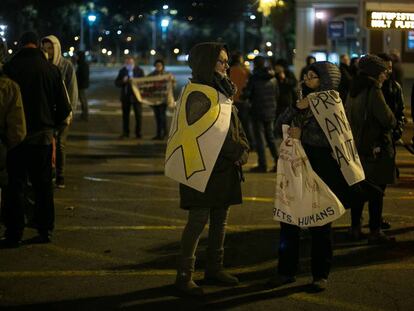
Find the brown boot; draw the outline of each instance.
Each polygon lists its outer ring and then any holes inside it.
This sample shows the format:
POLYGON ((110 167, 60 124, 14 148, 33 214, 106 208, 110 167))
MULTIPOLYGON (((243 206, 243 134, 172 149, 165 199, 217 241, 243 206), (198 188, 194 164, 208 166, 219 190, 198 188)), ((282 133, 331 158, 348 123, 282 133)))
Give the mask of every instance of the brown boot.
POLYGON ((180 258, 178 266, 176 280, 175 285, 180 294, 187 296, 199 297, 204 295, 203 289, 196 284, 192 279, 192 275, 194 271, 195 257, 191 257, 189 258, 180 258))
POLYGON ((224 250, 222 249, 220 250, 212 251, 208 251, 207 259, 207 263, 205 272, 205 276, 204 278, 207 282, 220 285, 230 286, 234 286, 239 284, 238 278, 225 271, 223 267, 224 250))

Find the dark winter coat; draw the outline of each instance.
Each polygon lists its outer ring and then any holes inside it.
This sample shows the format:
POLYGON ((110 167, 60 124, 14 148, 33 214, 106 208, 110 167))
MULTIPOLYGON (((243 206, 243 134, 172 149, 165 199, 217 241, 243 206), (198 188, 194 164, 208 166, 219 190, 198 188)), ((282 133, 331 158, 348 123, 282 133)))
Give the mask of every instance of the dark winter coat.
POLYGON ((277 101, 276 118, 284 112, 287 107, 295 105, 297 98, 296 89, 297 91, 297 80, 292 71, 285 71, 285 79, 283 80, 278 79, 279 93, 279 97, 277 101))
POLYGON ((389 107, 394 114, 397 121, 397 125, 393 130, 392 136, 394 142, 400 139, 402 135, 404 128, 405 123, 404 108, 404 99, 402 91, 400 84, 392 79, 387 79, 383 84, 381 89, 383 93, 386 102, 389 107))
POLYGON ((60 125, 69 115, 71 108, 60 71, 56 66, 49 63, 41 50, 36 48, 23 48, 7 63, 3 67, 5 73, 19 85, 21 91, 24 109, 27 128, 26 142, 34 144, 50 144, 53 136, 53 129, 60 125))
MULTIPOLYGON (((124 77, 128 77, 128 70, 124 65, 124 67, 120 69, 117 77, 115 80, 115 84, 116 86, 121 88, 121 92, 120 97, 121 102, 136 102, 137 100, 133 92, 132 87, 130 83, 130 81, 125 82, 123 81, 124 77)), ((140 67, 136 66, 133 69, 133 78, 145 77, 144 76, 144 72, 140 67)))
POLYGON ((392 131, 395 127, 397 123, 395 116, 389 107, 386 103, 378 81, 364 74, 359 74, 352 82, 346 104, 347 114, 352 130, 356 145, 365 173, 367 179, 379 185, 393 183, 395 179, 395 154, 392 139, 392 131))
POLYGON ((341 63, 339 67, 341 74, 341 80, 338 89, 341 98, 344 103, 345 103, 348 93, 352 78, 350 66, 349 66, 345 64, 341 63))
POLYGON ((78 61, 76 73, 78 85, 78 89, 86 89, 88 88, 90 83, 89 74, 90 74, 89 65, 86 61, 78 61))
POLYGON ((267 68, 263 68, 254 71, 247 84, 246 88, 244 89, 242 98, 245 98, 249 100, 251 104, 251 108, 250 112, 253 119, 264 121, 274 121, 276 117, 277 101, 279 94, 279 86, 276 78, 268 72, 267 68))
MULTIPOLYGON (((198 191, 180 183, 180 206, 184 209, 188 209, 196 207, 209 208, 221 208, 242 203, 241 184, 241 167, 234 162, 241 161, 243 164, 247 162, 249 148, 247 139, 238 117, 236 108, 233 105, 229 130, 217 159, 204 193, 198 191)), ((224 48, 222 45, 214 43, 204 43, 194 47, 190 53, 190 59, 189 63, 192 70, 192 82, 206 84, 214 88, 228 97, 234 96, 235 91, 230 80, 226 77, 222 77, 214 73, 214 66, 217 61, 220 51, 224 48)), ((202 102, 198 102, 188 106, 190 110, 188 114, 198 120, 209 108, 203 106, 206 104, 202 102)))

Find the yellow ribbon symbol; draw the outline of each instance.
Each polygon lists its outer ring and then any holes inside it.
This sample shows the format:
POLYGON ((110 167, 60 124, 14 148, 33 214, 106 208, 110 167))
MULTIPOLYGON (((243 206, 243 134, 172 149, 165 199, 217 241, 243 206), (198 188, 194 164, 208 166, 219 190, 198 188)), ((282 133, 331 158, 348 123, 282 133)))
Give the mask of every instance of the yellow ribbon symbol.
POLYGON ((177 113, 177 124, 175 133, 173 133, 168 143, 166 153, 167 162, 172 155, 176 150, 181 148, 182 152, 186 178, 189 179, 194 173, 206 170, 198 141, 198 138, 214 125, 220 114, 220 106, 218 100, 218 93, 215 89, 208 86, 194 83, 190 83, 184 90, 178 112, 177 113), (187 119, 186 108, 188 96, 192 93, 197 91, 203 93, 210 101, 210 109, 199 119, 194 123, 189 126, 187 119))

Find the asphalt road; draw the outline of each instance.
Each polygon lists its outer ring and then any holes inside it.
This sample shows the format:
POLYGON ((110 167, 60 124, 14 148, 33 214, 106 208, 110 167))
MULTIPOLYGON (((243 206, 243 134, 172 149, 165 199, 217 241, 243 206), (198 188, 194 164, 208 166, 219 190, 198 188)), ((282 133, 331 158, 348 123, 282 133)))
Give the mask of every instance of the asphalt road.
MULTIPOLYGON (((310 271, 310 238, 306 230, 302 234, 300 271, 296 283, 273 290, 266 289, 263 285, 276 268, 279 225, 272 220, 272 214, 275 174, 246 174, 246 181, 243 185, 244 205, 231 208, 226 244, 225 265, 240 278, 242 284, 233 288, 205 286, 207 294, 205 300, 193 300, 176 297, 172 286, 175 276, 175 259, 178 252, 180 235, 186 219, 186 212, 179 209, 178 184, 162 175, 165 143, 149 140, 154 134, 154 119, 150 109, 144 109, 143 139, 117 140, 121 130, 121 114, 117 90, 113 85, 117 68, 93 68, 92 85, 88 92, 91 106, 90 122, 75 121, 70 133, 68 145, 66 189, 55 191, 56 211, 56 228, 52 245, 25 245, 17 249, 0 250, 0 310, 33 310, 38 307, 44 310, 192 310, 215 309, 256 310, 414 310, 414 189, 414 157, 402 147, 398 146, 398 162, 401 173, 398 183, 386 189, 384 215, 393 225, 387 234, 396 235, 397 243, 393 246, 368 246, 366 240, 359 243, 349 242, 346 231, 350 221, 348 213, 334 223, 334 261, 328 288, 324 293, 309 293, 310 271)), ((199 246, 196 279, 201 279, 205 260, 206 230, 199 246)), ((173 68, 172 72, 178 75, 178 85, 185 83, 189 73, 181 68, 173 68)), ((35 235, 35 231, 28 227, 23 238, 28 239, 35 235)), ((256 157, 253 153, 245 170, 255 165, 256 157)), ((404 139, 409 139, 414 131, 410 123, 404 139)), ((364 217, 366 223, 369 217, 365 210, 364 217)))

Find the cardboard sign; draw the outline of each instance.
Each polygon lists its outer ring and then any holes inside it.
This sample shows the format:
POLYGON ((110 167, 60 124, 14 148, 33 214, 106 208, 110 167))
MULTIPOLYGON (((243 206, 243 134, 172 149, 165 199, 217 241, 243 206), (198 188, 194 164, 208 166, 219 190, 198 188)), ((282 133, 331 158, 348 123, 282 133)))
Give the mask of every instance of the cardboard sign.
POLYGON ((311 110, 318 123, 324 132, 329 142, 332 149, 334 158, 335 158, 348 185, 353 185, 365 179, 364 173, 356 147, 349 122, 348 122, 342 102, 338 92, 331 90, 320 92, 312 93, 307 96, 311 110))
POLYGON ((182 94, 178 102, 171 126, 167 147, 165 159, 165 175, 179 182, 195 189, 201 192, 204 192, 212 171, 229 129, 231 116, 232 100, 226 97, 213 88, 206 85, 193 83, 189 83, 183 90, 182 94), (194 93, 201 94, 209 103, 209 109, 197 120, 190 124, 187 118, 187 105, 197 105, 188 98, 194 93))

